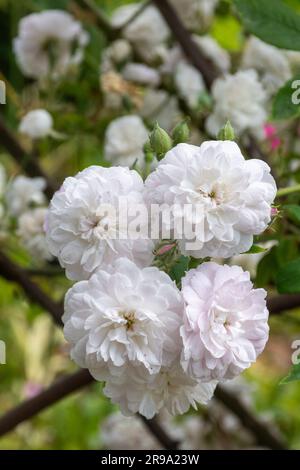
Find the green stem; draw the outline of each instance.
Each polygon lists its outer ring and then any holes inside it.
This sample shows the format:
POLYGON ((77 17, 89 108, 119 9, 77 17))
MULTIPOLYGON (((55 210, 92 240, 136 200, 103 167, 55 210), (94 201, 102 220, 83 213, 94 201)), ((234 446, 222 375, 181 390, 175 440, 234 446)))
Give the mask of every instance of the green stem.
POLYGON ((296 192, 300 192, 300 184, 297 185, 285 188, 279 189, 277 192, 277 196, 275 197, 282 197, 296 192))

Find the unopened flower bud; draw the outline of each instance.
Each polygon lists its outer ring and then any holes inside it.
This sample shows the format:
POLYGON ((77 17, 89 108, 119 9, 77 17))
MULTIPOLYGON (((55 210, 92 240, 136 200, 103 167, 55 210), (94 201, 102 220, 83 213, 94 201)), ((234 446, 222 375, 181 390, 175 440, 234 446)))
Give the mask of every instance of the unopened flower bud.
POLYGON ((152 150, 152 147, 150 141, 147 141, 144 145, 143 149, 145 157, 145 159, 146 163, 150 163, 152 162, 154 158, 154 154, 152 150))
POLYGON ((186 120, 182 121, 176 125, 172 133, 172 137, 173 139, 174 145, 176 145, 180 143, 184 143, 188 142, 190 135, 190 130, 186 120))
POLYGON ((161 160, 164 156, 172 147, 172 141, 170 137, 167 132, 163 129, 156 123, 153 130, 150 135, 150 141, 152 149, 152 150, 156 155, 158 160, 161 160))
POLYGON ((234 130, 230 122, 231 121, 227 121, 225 125, 220 131, 217 137, 219 139, 217 140, 227 141, 231 141, 235 140, 235 135, 234 130))

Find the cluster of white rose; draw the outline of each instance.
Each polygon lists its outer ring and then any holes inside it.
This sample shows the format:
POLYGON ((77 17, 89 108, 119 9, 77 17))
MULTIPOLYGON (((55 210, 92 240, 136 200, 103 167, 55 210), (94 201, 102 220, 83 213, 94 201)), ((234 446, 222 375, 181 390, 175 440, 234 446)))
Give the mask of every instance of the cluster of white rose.
MULTIPOLYGON (((104 392, 127 416, 138 412, 150 419, 163 408, 173 415, 183 413, 198 403, 207 403, 218 381, 234 378, 253 363, 264 348, 268 337, 268 314, 264 289, 253 289, 249 274, 238 267, 205 262, 185 274, 181 291, 167 274, 153 265, 156 240, 126 232, 119 218, 104 215, 103 208, 109 205, 120 211, 119 200, 126 201, 128 214, 134 218, 137 205, 148 207, 158 203, 162 217, 164 209, 175 204, 177 208, 171 220, 171 227, 186 214, 179 209, 190 203, 192 210, 191 216, 196 224, 195 234, 198 248, 186 250, 187 240, 177 240, 179 251, 195 258, 216 257, 225 258, 247 251, 253 243, 253 236, 264 232, 271 218, 271 205, 276 193, 276 186, 266 163, 256 160, 245 160, 237 144, 227 141, 209 141, 198 147, 187 144, 179 144, 169 151, 144 182, 137 172, 125 167, 89 167, 74 177, 68 177, 52 199, 46 220, 47 241, 50 252, 58 258, 70 279, 78 281, 65 296, 64 334, 71 347, 71 357, 81 367, 87 368, 96 379, 105 382, 104 392), (200 218, 193 212, 200 208, 200 218)), ((145 216, 139 218, 140 227, 151 224, 146 210, 145 216)))
MULTIPOLYGON (((111 23, 122 31, 122 37, 112 42, 101 55, 100 81, 106 107, 124 113, 124 99, 130 98, 132 114, 122 115, 107 125, 103 154, 112 167, 92 166, 65 180, 46 212, 45 181, 40 178, 31 179, 20 176, 8 185, 4 204, 11 216, 18 219, 18 234, 29 251, 46 260, 57 257, 68 278, 76 282, 65 297, 64 330, 72 358, 80 367, 87 368, 96 379, 105 382, 104 392, 127 416, 138 412, 149 419, 165 408, 172 415, 184 413, 192 406, 209 401, 218 382, 235 378, 252 364, 263 350, 268 337, 268 314, 264 289, 254 289, 249 273, 236 266, 217 264, 204 258, 228 258, 247 252, 253 244, 253 238, 266 230, 271 219, 271 206, 276 194, 276 186, 267 164, 258 160, 245 160, 238 145, 230 141, 208 141, 199 146, 182 143, 169 150, 159 162, 153 159, 145 182, 135 168, 143 168, 148 135, 147 125, 157 121, 169 131, 181 117, 180 101, 193 113, 202 112, 206 131, 213 139, 229 117, 238 136, 251 135, 261 139, 271 96, 292 73, 292 56, 250 37, 236 72, 231 74, 231 56, 206 32, 218 0, 170 0, 188 28, 194 33, 193 38, 202 54, 213 63, 220 75, 208 92, 202 74, 188 62, 180 48, 172 42, 169 28, 155 6, 147 6, 129 23, 141 4, 131 4, 116 10, 112 16, 111 23), (168 230, 176 253, 199 260, 198 267, 185 273, 179 288, 169 275, 157 267, 157 247, 168 230), (153 237, 148 229, 152 222, 149 211, 153 205, 159 205, 162 224, 158 239, 153 237), (183 222, 193 227, 193 236, 176 237, 177 227, 183 222), (133 230, 137 206, 144 208, 139 217, 140 232, 133 230), (171 217, 164 217, 172 206, 171 217)), ((63 11, 51 10, 27 16, 21 22, 14 46, 17 60, 23 73, 43 84, 48 79, 57 80, 76 68, 81 63, 88 36, 79 22, 63 11)), ((55 136, 52 117, 45 109, 34 109, 23 117, 18 130, 32 139, 55 136)))

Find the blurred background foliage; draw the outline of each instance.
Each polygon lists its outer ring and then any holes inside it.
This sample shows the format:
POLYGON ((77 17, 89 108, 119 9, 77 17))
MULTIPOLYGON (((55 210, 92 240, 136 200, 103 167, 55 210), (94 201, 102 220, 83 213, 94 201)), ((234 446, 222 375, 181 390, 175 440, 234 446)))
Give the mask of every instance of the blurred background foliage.
MULTIPOLYGON (((76 369, 69 359, 62 332, 57 329, 39 307, 30 304, 17 286, 0 279, 0 337, 5 339, 7 346, 7 365, 0 365, 0 413, 4 412, 22 400, 33 395, 51 382, 58 375, 76 369)), ((48 102, 48 108, 52 113, 58 129, 72 137, 66 141, 45 140, 40 144, 45 165, 51 176, 72 174, 91 164, 105 164, 102 153, 103 136, 106 123, 105 115, 100 121, 95 118, 101 106, 101 98, 99 90, 99 62, 101 52, 106 45, 106 39, 98 28, 89 24, 87 28, 91 36, 79 77, 63 82, 55 92, 56 98, 54 102, 48 102), (61 112, 59 96, 63 97, 64 113, 61 112)), ((64 400, 18 428, 0 440, 0 449, 99 449, 101 445, 101 422, 115 409, 102 394, 100 384, 95 385, 64 400)), ((243 377, 255 386, 252 391, 254 407, 259 414, 273 420, 283 432, 291 448, 300 448, 300 381, 280 386, 280 381, 290 370, 292 340, 299 339, 299 315, 295 313, 271 318, 272 334, 264 356, 243 377)), ((12 51, 12 40, 16 36, 19 19, 31 12, 57 8, 72 11, 77 7, 71 0, 0 0, 0 70, 8 82, 8 105, 0 108, 12 127, 16 128, 21 112, 26 111, 26 102, 33 99, 25 93, 35 93, 34 87, 24 89, 25 80, 17 66, 12 51)), ((242 49, 244 39, 242 25, 229 11, 230 1, 221 1, 211 31, 220 44, 235 55, 242 49)), ((271 284, 275 269, 299 255, 299 243, 291 235, 269 252, 258 268, 257 285, 271 284)), ((57 299, 61 299, 69 282, 62 276, 54 276, 50 281, 39 278, 39 283, 57 299)), ((11 239, 9 255, 23 266, 28 266, 27 254, 11 239)), ((97 4, 108 14, 117 7, 131 2, 124 0, 98 0, 97 4)), ((0 161, 13 170, 13 163, 7 155, 0 153, 0 161)), ((296 0, 285 1, 300 12, 300 2, 296 0)))

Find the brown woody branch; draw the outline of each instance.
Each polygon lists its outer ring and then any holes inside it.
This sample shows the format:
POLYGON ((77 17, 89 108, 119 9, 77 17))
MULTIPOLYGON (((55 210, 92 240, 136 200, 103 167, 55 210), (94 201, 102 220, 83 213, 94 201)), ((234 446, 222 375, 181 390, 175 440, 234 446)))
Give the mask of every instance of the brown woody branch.
POLYGON ((267 300, 267 306, 270 314, 275 315, 281 314, 285 311, 300 308, 300 294, 287 294, 283 295, 279 295, 273 296, 268 299, 267 300))
POLYGON ((36 396, 30 399, 25 401, 9 411, 0 418, 0 437, 12 430, 21 423, 31 418, 41 411, 45 409, 70 394, 81 389, 83 387, 92 383, 93 379, 89 373, 85 370, 81 370, 73 374, 65 376, 57 380, 44 391, 40 393, 36 396))
POLYGON ((218 386, 215 391, 215 398, 228 408, 233 414, 237 416, 246 429, 250 430, 254 436, 258 445, 266 447, 273 450, 282 450, 286 449, 286 446, 282 439, 278 437, 270 427, 260 421, 242 402, 235 394, 220 386, 218 386))
POLYGON ((26 272, 16 264, 14 263, 2 253, 0 251, 0 275, 4 278, 9 281, 14 282, 21 286, 28 298, 35 303, 40 305, 41 307, 49 312, 57 325, 62 326, 62 322, 61 318, 63 313, 63 305, 55 302, 44 292, 41 289, 38 285, 31 280, 26 272))
POLYGON ((53 194, 57 188, 55 186, 44 172, 35 158, 24 150, 4 122, 2 117, 0 115, 0 144, 8 151, 18 164, 29 176, 34 177, 43 177, 46 181, 47 186, 46 187, 45 192, 48 198, 51 199, 53 194))
POLYGON ((213 82, 217 78, 218 74, 212 62, 203 56, 190 34, 181 21, 172 5, 166 0, 152 0, 162 15, 186 56, 194 67, 201 72, 208 89, 210 89, 213 82))
MULTIPOLYGON (((38 413, 51 406, 72 393, 76 392, 85 387, 92 384, 94 380, 87 370, 81 370, 76 373, 64 376, 57 380, 45 390, 34 397, 25 401, 9 411, 0 418, 0 437, 11 431, 17 426, 23 422, 32 418, 38 413)), ((156 419, 148 420, 140 416, 145 425, 158 441, 162 444, 165 449, 171 450, 177 448, 178 443, 169 437, 158 423, 156 419)))

